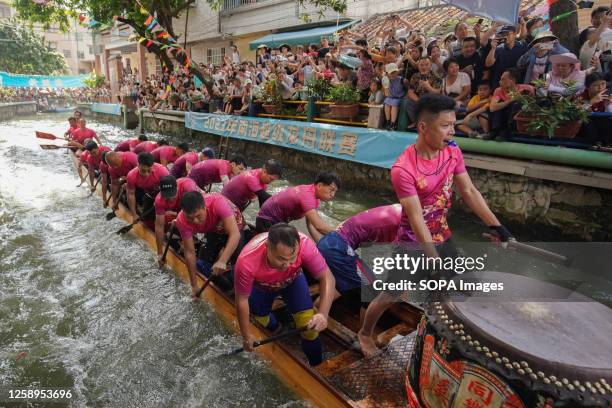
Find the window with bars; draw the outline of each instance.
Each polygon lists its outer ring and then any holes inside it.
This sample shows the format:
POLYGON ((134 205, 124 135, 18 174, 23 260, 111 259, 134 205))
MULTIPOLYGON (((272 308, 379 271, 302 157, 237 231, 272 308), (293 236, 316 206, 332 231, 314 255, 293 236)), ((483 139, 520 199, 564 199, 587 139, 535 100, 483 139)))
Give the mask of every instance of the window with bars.
POLYGON ((83 59, 85 55, 84 56, 84 51, 78 51, 77 54, 77 58, 82 59, 83 59))
POLYGON ((221 64, 223 57, 225 54, 225 50, 224 46, 219 48, 212 48, 207 49, 207 64, 211 64, 217 65, 221 64))
POLYGON ((62 50, 63 55, 67 58, 71 58, 71 50, 62 50))

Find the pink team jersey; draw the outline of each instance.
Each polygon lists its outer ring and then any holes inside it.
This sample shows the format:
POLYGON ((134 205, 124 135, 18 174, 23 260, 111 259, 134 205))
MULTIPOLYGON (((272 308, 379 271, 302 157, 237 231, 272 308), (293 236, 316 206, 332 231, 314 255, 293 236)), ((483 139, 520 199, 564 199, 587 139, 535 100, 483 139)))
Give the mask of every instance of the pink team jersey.
POLYGON ((177 212, 180 210, 180 203, 182 198, 185 193, 199 190, 197 186, 194 181, 188 178, 179 178, 177 181, 177 194, 174 199, 170 200, 166 200, 162 198, 161 193, 158 193, 156 197, 154 202, 155 210, 156 215, 164 215, 166 211, 170 211, 177 212))
POLYGON ((72 134, 77 128, 78 130, 78 126, 74 126, 76 127, 70 127, 67 131, 69 138, 72 139, 72 134))
POLYGON ((128 139, 121 142, 114 148, 114 151, 131 151, 136 145, 140 143, 140 141, 136 138, 131 138, 133 139, 128 139))
MULTIPOLYGON (((458 147, 452 147, 448 146, 439 152, 438 156, 430 160, 423 159, 417 156, 415 145, 411 145, 400 154, 391 170, 391 180, 399 200, 410 196, 417 195, 422 206, 424 219, 435 243, 440 243, 450 239, 451 233, 447 221, 447 214, 451 204, 453 176, 466 172, 464 161, 461 151, 458 147)), ((406 215, 403 213, 397 238, 402 241, 416 241, 416 237, 410 226, 406 215)))
POLYGON ((311 276, 318 278, 323 275, 327 267, 324 259, 317 249, 314 243, 305 235, 299 232, 300 240, 300 248, 295 262, 287 267, 283 272, 269 266, 267 258, 268 233, 262 233, 253 238, 244 248, 240 254, 234 269, 234 283, 236 293, 245 296, 249 296, 254 285, 259 289, 270 292, 282 289, 294 281, 302 272, 302 268, 308 271, 311 276))
POLYGON ((221 183, 221 176, 226 176, 231 177, 231 166, 228 160, 215 159, 211 160, 205 160, 193 166, 188 176, 193 179, 200 188, 204 188, 213 183, 221 183))
POLYGON ((395 204, 373 208, 355 215, 343 222, 337 229, 337 234, 341 236, 352 249, 357 249, 363 243, 369 242, 372 243, 389 243, 397 241, 397 234, 402 215, 402 208, 400 204, 395 204))
POLYGON ((122 158, 122 164, 117 168, 115 168, 102 164, 100 168, 102 172, 108 172, 108 173, 112 180, 116 180, 127 175, 131 170, 138 166, 137 155, 132 152, 117 152, 122 158))
POLYGON ((82 128, 78 128, 74 130, 73 130, 71 134, 72 139, 80 144, 84 144, 84 141, 89 138, 93 140, 96 136, 96 132, 91 129, 87 128, 81 129, 82 128))
POLYGON ((305 213, 313 209, 317 209, 319 205, 319 201, 315 196, 315 184, 301 185, 288 188, 274 195, 264 202, 257 216, 274 223, 287 222, 303 218, 305 213))
POLYGON ((185 177, 187 176, 186 164, 188 163, 192 166, 198 163, 198 152, 188 152, 184 154, 177 158, 170 172, 170 174, 176 178, 185 177))
POLYGON ((89 154, 87 162, 89 168, 95 169, 99 169, 102 161, 102 153, 105 152, 110 151, 110 148, 106 146, 99 146, 98 149, 98 155, 96 156, 92 155, 94 154, 89 154))
POLYGON ((246 171, 231 179, 223 189, 221 193, 239 208, 243 208, 248 202, 256 197, 255 193, 260 190, 264 190, 267 188, 267 184, 263 184, 260 180, 260 175, 263 169, 253 169, 255 170, 246 171))
POLYGON ((151 153, 153 156, 155 161, 159 163, 163 160, 167 161, 169 163, 173 163, 178 157, 176 155, 176 151, 175 147, 171 146, 162 146, 153 150, 151 153))
POLYGON ((90 152, 86 150, 82 152, 79 158, 80 162, 83 164, 88 164, 88 160, 90 156, 90 152))
POLYGON ((133 192, 136 188, 140 188, 149 193, 156 192, 159 190, 160 178, 169 175, 169 173, 166 167, 158 163, 153 163, 150 174, 146 177, 141 176, 138 167, 131 170, 127 175, 127 192, 133 192))
POLYGON ((207 194, 201 193, 204 197, 205 204, 207 212, 205 221, 201 224, 193 224, 188 221, 183 211, 180 212, 176 219, 176 226, 183 240, 187 240, 192 238, 194 233, 206 233, 210 232, 225 233, 223 226, 223 219, 232 216, 236 219, 239 229, 242 229, 243 223, 240 213, 225 197, 217 193, 207 194))
POLYGON ((145 152, 149 152, 149 153, 156 149, 158 147, 156 142, 149 141, 145 141, 140 143, 139 143, 135 146, 134 147, 132 151, 136 154, 138 155, 140 153, 145 152))

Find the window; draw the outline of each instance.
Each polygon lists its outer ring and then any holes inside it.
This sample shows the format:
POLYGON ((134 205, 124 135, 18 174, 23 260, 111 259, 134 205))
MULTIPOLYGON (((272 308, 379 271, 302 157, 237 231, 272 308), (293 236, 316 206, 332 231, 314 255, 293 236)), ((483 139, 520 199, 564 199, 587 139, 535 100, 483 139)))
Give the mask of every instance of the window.
POLYGON ((0 5, 0 18, 7 18, 11 16, 10 9, 11 8, 5 7, 2 5, 0 5))
POLYGON ((93 50, 93 46, 92 45, 88 45, 88 53, 90 54, 94 54, 93 50))
POLYGON ((62 50, 62 52, 66 59, 67 58, 71 58, 71 50, 62 50))
POLYGON ((217 65, 221 64, 223 56, 225 55, 225 49, 226 48, 222 47, 221 48, 217 48, 207 49, 207 64, 212 64, 210 63, 217 65))
POLYGON ((78 51, 77 54, 77 58, 82 59, 84 58, 84 51, 78 51))
POLYGON ((83 36, 81 32, 77 32, 76 34, 75 32, 75 37, 76 41, 81 41, 83 40, 83 36))

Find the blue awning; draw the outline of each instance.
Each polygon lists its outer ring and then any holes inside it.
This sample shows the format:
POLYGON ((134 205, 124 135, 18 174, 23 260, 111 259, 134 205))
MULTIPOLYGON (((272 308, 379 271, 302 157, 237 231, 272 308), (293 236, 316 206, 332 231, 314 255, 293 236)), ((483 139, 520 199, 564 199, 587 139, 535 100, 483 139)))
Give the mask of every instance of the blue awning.
POLYGON ((357 20, 345 22, 338 25, 334 25, 323 27, 319 27, 298 31, 269 34, 249 43, 250 50, 254 50, 261 45, 265 45, 270 48, 279 46, 283 44, 288 44, 292 46, 297 45, 307 45, 311 43, 319 43, 322 37, 331 36, 336 32, 357 23, 357 20))

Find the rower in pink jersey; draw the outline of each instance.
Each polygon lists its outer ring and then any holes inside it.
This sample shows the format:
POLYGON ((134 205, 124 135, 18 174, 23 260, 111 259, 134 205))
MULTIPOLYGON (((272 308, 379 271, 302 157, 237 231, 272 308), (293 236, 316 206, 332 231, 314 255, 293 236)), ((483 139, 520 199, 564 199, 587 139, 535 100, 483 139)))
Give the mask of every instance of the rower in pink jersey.
MULTIPOLYGON (((415 144, 407 147, 400 155, 391 170, 391 179, 403 211, 398 234, 399 244, 395 253, 400 256, 420 257, 424 255, 433 258, 453 258, 457 256, 456 249, 450 240, 451 235, 447 220, 448 210, 451 205, 453 183, 457 185, 463 200, 467 205, 491 230, 502 241, 513 239, 511 234, 499 221, 489 208, 482 196, 473 184, 466 170, 461 150, 452 142, 456 120, 454 99, 438 94, 426 94, 419 99, 416 107, 418 136, 415 144)), ((378 351, 373 336, 373 330, 379 318, 401 292, 392 292, 382 291, 373 300, 365 313, 363 325, 358 335, 362 350, 365 355, 370 355, 378 351)), ((429 277, 431 272, 420 267, 415 270, 390 270, 387 279, 391 283, 407 279, 418 280, 429 277)), ((454 275, 446 276, 442 270, 436 278, 452 278, 454 275)))
POLYGON ((214 159, 214 153, 211 148, 206 147, 199 154, 196 152, 188 152, 179 157, 174 163, 170 170, 170 174, 176 178, 187 177, 193 166, 195 166, 198 162, 207 160, 214 159))
POLYGON ((167 166, 169 163, 173 163, 181 156, 189 151, 189 145, 186 143, 179 143, 176 147, 172 146, 162 146, 157 148, 151 152, 154 158, 155 162, 162 164, 163 166, 167 166))
POLYGON ((280 179, 282 175, 282 167, 280 163, 272 159, 267 161, 263 167, 259 169, 248 170, 231 179, 223 189, 221 193, 225 196, 242 211, 249 205, 249 203, 257 197, 259 201, 260 208, 271 195, 266 192, 266 188, 272 181, 280 179))
POLYGON ((71 118, 68 118, 69 125, 69 129, 64 133, 64 138, 67 138, 69 141, 71 138, 72 132, 77 129, 78 129, 77 119, 73 117, 69 117, 71 118))
POLYGON ((135 146, 132 150, 137 155, 143 152, 151 152, 157 148, 161 146, 167 145, 167 142, 163 141, 156 142, 147 140, 140 143, 135 146))
POLYGON ((180 210, 180 203, 182 198, 186 193, 194 191, 200 191, 194 181, 186 177, 177 179, 170 175, 160 178, 160 191, 155 198, 154 204, 155 210, 155 230, 157 249, 157 259, 160 266, 164 266, 162 260, 164 244, 164 236, 168 223, 175 219, 180 210))
POLYGON ((81 118, 78 122, 79 127, 71 132, 71 141, 69 144, 79 149, 84 150, 85 146, 85 140, 88 139, 96 140, 100 144, 101 144, 99 139, 95 131, 91 129, 86 127, 87 123, 85 119, 81 118))
POLYGON ((103 161, 100 166, 100 170, 102 174, 102 184, 103 202, 106 206, 106 197, 109 181, 111 186, 111 195, 113 203, 112 207, 115 212, 118 208, 119 201, 118 198, 120 188, 124 179, 130 171, 138 166, 137 155, 132 152, 107 152, 102 154, 103 161))
POLYGON ((94 185, 94 180, 96 177, 96 172, 100 171, 100 166, 102 162, 102 153, 110 151, 110 148, 106 146, 99 146, 95 141, 89 141, 86 145, 86 151, 81 156, 86 153, 88 153, 87 163, 91 192, 95 191, 94 185))
POLYGON ((242 156, 237 155, 228 160, 216 159, 203 161, 194 165, 189 173, 189 177, 195 181, 200 189, 207 190, 211 184, 223 182, 224 187, 229 181, 229 179, 241 173, 246 167, 246 162, 242 156))
POLYGON ((269 232, 259 234, 248 243, 239 255, 234 272, 237 314, 245 351, 253 351, 253 338, 250 332, 249 316, 251 312, 256 320, 273 333, 280 325, 271 311, 274 300, 280 296, 292 314, 296 327, 308 329, 301 333, 301 346, 311 366, 315 366, 323 362, 323 347, 318 333, 326 329, 329 311, 333 300, 334 277, 313 242, 305 235, 298 232, 296 228, 288 224, 281 223, 273 226, 269 232), (313 278, 319 281, 320 304, 316 313, 313 305, 304 271, 308 272, 313 278))
POLYGON ((155 219, 154 208, 154 201, 159 189, 161 177, 170 175, 166 167, 154 162, 153 157, 151 153, 143 152, 138 155, 138 166, 130 171, 126 178, 126 186, 128 205, 131 212, 133 222, 137 219, 144 221, 152 221, 155 219), (137 206, 141 206, 140 218, 138 215, 137 206))
POLYGON ((228 264, 231 259, 235 259, 239 252, 238 247, 244 243, 242 232, 244 224, 240 211, 222 195, 217 193, 207 194, 199 191, 186 193, 181 200, 181 210, 175 224, 181 237, 184 250, 185 260, 189 270, 192 293, 192 299, 196 300, 196 294, 198 290, 196 286, 196 255, 193 237, 194 233, 204 233, 206 237, 206 243, 204 247, 204 253, 201 259, 210 269, 213 275, 219 276, 229 270, 228 264))
POLYGON ((277 223, 286 223, 306 217, 307 227, 312 230, 310 234, 326 234, 331 232, 335 229, 322 220, 317 211, 320 200, 325 201, 330 201, 334 198, 340 183, 339 177, 334 173, 323 172, 317 175, 314 184, 304 185, 299 185, 294 187, 290 187, 274 195, 265 202, 259 211, 256 220, 256 228, 258 232, 265 232, 273 225, 277 223))
POLYGON ((117 144, 113 150, 116 151, 132 151, 138 144, 148 140, 148 139, 145 135, 141 135, 137 138, 133 138, 125 140, 117 144))

